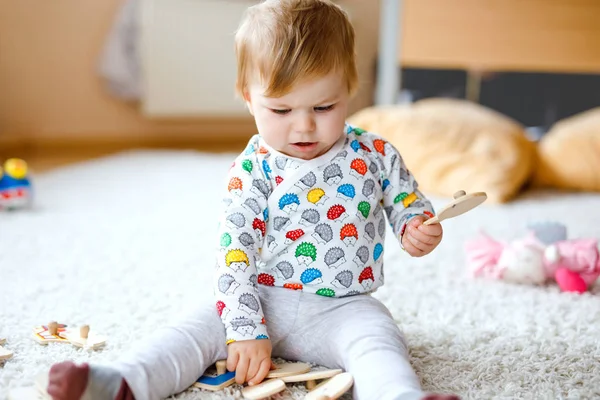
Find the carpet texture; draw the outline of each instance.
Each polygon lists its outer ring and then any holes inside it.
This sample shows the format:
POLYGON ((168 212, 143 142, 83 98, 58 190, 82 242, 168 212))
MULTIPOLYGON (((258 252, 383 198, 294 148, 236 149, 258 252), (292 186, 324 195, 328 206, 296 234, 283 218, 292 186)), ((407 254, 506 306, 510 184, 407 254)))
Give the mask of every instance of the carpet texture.
MULTIPOLYGON (((210 155, 193 152, 141 151, 121 154, 58 169, 35 177, 36 207, 30 211, 0 214, 0 337, 7 337, 6 347, 14 351, 15 356, 0 367, 0 399, 5 399, 9 389, 31 384, 34 376, 59 360, 112 361, 137 340, 210 292, 216 218, 224 177, 234 155, 210 155), (53 320, 76 326, 87 323, 93 331, 108 335, 109 341, 104 351, 89 352, 64 344, 39 345, 30 338, 31 327, 53 320)), ((560 293, 555 286, 531 287, 471 280, 466 274, 463 242, 484 228, 495 238, 508 240, 522 235, 528 222, 554 219, 567 224, 570 237, 600 237, 600 195, 530 192, 508 205, 485 204, 462 217, 444 222, 445 238, 437 250, 425 258, 413 259, 402 252, 389 234, 385 256, 386 285, 374 294, 389 307, 409 340, 412 362, 426 390, 457 393, 467 399, 600 399, 600 290, 597 285, 591 294, 577 295, 560 293)), ((219 393, 192 391, 176 396, 183 399, 241 399, 238 385, 219 393)), ((291 386, 276 399, 301 399, 304 392, 301 386, 291 386)), ((450 199, 433 198, 437 210, 450 199)))

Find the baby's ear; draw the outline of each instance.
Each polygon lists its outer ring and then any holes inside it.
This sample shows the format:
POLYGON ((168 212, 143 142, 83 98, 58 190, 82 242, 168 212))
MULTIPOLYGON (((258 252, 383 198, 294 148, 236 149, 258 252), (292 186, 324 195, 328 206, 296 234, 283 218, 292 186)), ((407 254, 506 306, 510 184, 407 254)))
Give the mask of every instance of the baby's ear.
POLYGON ((251 99, 250 94, 248 91, 244 91, 243 94, 243 98, 247 108, 251 115, 254 115, 251 99))

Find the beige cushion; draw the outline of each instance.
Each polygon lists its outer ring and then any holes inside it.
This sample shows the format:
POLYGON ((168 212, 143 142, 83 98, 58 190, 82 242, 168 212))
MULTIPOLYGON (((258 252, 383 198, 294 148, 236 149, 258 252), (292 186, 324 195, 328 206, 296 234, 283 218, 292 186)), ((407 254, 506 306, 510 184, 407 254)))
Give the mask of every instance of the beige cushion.
POLYGON ((348 119, 350 123, 384 137, 397 147, 409 169, 413 172, 423 191, 444 196, 451 196, 458 190, 487 192, 489 202, 506 202, 518 193, 521 187, 530 177, 535 156, 535 146, 526 137, 521 125, 496 112, 468 101, 448 99, 428 99, 404 106, 372 107, 359 111, 348 119))
POLYGON ((546 186, 564 189, 569 189, 593 191, 600 191, 600 107, 557 122, 552 128, 541 140, 538 147, 538 164, 535 169, 534 182, 537 186, 546 186))

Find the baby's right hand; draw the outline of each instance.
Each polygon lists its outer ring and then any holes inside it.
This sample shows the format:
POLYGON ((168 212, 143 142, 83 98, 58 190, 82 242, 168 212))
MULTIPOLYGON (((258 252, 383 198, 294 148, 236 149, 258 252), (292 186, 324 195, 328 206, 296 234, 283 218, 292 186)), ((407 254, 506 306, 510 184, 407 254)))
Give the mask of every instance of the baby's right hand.
POLYGON ((230 343, 228 347, 227 369, 231 372, 236 371, 235 383, 242 384, 246 381, 251 386, 261 383, 273 367, 271 359, 272 345, 270 339, 260 339, 256 340, 249 340, 230 343))

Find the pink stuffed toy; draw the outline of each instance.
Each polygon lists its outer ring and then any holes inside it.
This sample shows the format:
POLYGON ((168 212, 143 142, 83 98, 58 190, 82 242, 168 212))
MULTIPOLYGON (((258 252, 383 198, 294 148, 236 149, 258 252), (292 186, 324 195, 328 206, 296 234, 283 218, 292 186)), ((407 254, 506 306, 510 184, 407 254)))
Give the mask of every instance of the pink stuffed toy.
POLYGON ((475 277, 492 278, 514 283, 522 283, 538 285, 555 280, 562 291, 582 293, 587 291, 595 282, 600 275, 600 258, 597 239, 582 239, 549 241, 534 232, 530 232, 526 237, 508 243, 496 241, 483 232, 480 238, 467 242, 465 248, 470 272, 475 277))

